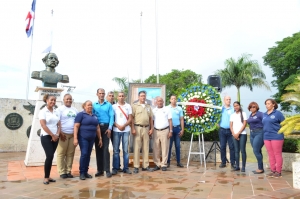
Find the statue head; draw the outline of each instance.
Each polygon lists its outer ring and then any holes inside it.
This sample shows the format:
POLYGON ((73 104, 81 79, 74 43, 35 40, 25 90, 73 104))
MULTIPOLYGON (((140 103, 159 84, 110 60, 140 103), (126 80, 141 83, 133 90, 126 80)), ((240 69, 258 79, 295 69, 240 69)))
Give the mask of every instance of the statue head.
POLYGON ((55 53, 49 53, 42 59, 43 63, 47 66, 45 67, 50 67, 54 69, 59 63, 58 57, 57 57, 55 53))

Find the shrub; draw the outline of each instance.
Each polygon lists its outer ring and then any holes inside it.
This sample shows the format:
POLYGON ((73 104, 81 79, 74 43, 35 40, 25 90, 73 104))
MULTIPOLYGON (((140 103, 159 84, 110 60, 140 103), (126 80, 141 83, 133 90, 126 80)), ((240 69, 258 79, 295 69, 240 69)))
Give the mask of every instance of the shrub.
POLYGON ((282 151, 284 152, 295 153, 300 152, 300 139, 294 138, 285 138, 284 141, 283 147, 282 151))

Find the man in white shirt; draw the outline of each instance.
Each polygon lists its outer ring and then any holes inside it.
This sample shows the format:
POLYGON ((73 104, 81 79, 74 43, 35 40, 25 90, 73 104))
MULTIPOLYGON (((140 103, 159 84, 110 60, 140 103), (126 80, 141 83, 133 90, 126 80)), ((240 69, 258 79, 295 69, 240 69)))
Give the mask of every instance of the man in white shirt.
POLYGON ((133 173, 129 170, 128 166, 129 160, 128 146, 129 142, 129 138, 131 127, 130 127, 132 119, 132 110, 131 106, 127 103, 125 101, 125 96, 124 92, 119 92, 118 95, 118 102, 112 106, 114 111, 115 118, 113 130, 113 166, 112 175, 113 175, 117 174, 120 167, 120 151, 119 149, 121 140, 122 138, 123 158, 123 172, 129 174, 133 173))
POLYGON ((161 97, 157 97, 157 102, 156 100, 157 107, 153 109, 154 126, 154 130, 153 139, 154 140, 153 147, 153 156, 154 162, 157 166, 154 168, 154 172, 155 171, 160 169, 161 166, 163 172, 167 170, 167 164, 169 149, 170 140, 169 140, 172 135, 172 127, 173 129, 172 120, 172 114, 169 108, 162 105, 165 103, 161 97), (162 155, 162 161, 160 161, 160 152, 162 155))

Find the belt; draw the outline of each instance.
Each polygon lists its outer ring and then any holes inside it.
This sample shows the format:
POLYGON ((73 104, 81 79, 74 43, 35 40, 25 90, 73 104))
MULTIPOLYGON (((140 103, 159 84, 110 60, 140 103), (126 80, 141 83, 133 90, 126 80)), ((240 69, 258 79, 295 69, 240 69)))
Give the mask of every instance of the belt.
POLYGON ((169 128, 169 126, 166 127, 162 129, 159 129, 155 128, 155 130, 160 131, 161 131, 165 130, 169 128))
POLYGON ((109 123, 99 123, 100 126, 109 126, 109 123))
POLYGON ((224 128, 220 127, 221 129, 226 130, 230 130, 230 128, 224 128))
POLYGON ((144 127, 145 128, 150 126, 148 125, 146 125, 134 124, 134 126, 144 127))
POLYGON ((180 127, 180 125, 179 125, 175 126, 172 127, 175 128, 180 127))
POLYGON ((262 131, 264 129, 262 128, 256 128, 258 129, 253 129, 249 131, 254 132, 262 131))

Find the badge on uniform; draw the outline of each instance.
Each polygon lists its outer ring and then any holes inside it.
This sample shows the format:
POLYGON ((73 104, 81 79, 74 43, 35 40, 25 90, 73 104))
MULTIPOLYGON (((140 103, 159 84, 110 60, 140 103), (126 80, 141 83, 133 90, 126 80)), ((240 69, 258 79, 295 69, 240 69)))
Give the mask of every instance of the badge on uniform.
POLYGON ((123 114, 121 112, 120 114, 120 118, 123 118, 123 114))

